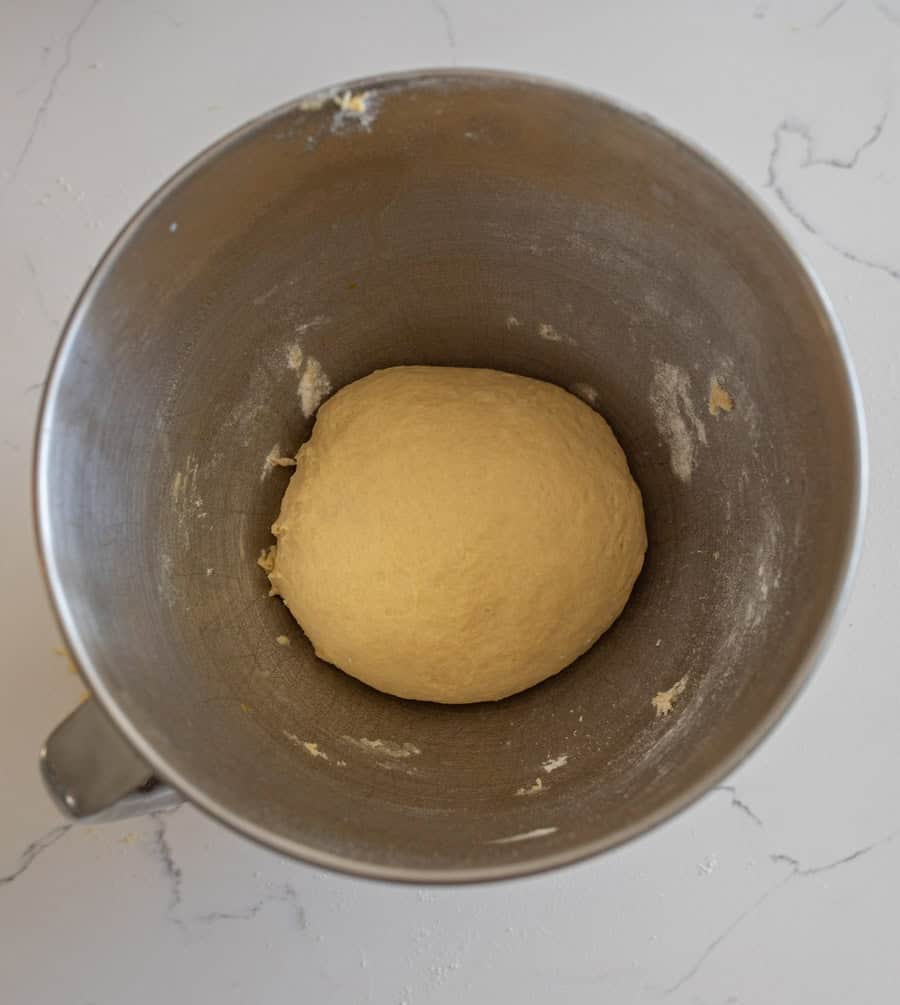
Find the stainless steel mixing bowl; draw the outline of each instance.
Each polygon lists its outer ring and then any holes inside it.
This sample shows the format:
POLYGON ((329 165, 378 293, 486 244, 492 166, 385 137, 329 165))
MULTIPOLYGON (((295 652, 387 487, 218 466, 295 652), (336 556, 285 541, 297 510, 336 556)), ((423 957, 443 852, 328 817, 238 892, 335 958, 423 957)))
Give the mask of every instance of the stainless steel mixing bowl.
POLYGON ((865 452, 859 396, 834 314, 810 274, 760 207, 718 167, 653 121, 583 92, 522 77, 445 71, 360 81, 281 108, 234 133, 189 164, 142 209, 105 255, 68 322, 44 399, 36 462, 37 523, 51 591, 70 648, 95 697, 50 738, 43 762, 50 784, 76 815, 91 813, 155 775, 235 829, 291 856, 369 876, 428 881, 488 879, 537 871, 609 848, 675 813, 730 771, 778 719, 809 673, 844 597, 859 543, 865 484, 865 452), (593 649, 557 678, 500 703, 448 708, 386 697, 318 660, 256 565, 291 471, 267 464, 267 454, 293 453, 309 433, 320 395, 379 368, 404 362, 495 367, 553 381, 589 399, 612 422, 644 494, 649 540, 646 565, 624 615, 593 649), (728 390, 734 410, 710 408, 712 382, 728 390), (676 686, 671 710, 654 697, 676 686))

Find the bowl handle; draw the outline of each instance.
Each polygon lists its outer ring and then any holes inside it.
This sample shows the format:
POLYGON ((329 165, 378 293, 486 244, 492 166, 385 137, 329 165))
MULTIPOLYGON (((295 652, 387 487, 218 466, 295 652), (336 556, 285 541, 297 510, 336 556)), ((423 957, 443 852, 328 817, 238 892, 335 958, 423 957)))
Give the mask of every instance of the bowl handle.
POLYGON ((154 812, 181 802, 181 795, 155 777, 152 770, 115 727, 94 698, 88 698, 53 730, 40 752, 41 774, 51 796, 65 814, 73 819, 112 820, 154 812))

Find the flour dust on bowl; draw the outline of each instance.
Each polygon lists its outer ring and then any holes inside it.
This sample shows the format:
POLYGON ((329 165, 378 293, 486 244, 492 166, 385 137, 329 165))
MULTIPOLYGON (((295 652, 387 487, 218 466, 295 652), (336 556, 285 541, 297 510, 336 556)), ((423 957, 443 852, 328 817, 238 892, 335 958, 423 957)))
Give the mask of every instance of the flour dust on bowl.
MULTIPOLYGON (((602 99, 545 82, 484 73, 441 72, 365 80, 294 103, 246 126, 195 160, 150 201, 118 238, 85 289, 65 331, 46 394, 36 455, 37 520, 50 587, 66 638, 96 698, 76 719, 106 711, 132 762, 117 787, 156 776, 243 833, 300 858, 369 876, 430 881, 478 880, 534 872, 608 848, 669 816, 723 777, 777 720, 806 677, 841 604, 858 545, 866 480, 860 401, 835 320, 816 284, 763 211, 719 169, 671 133, 602 99), (482 367, 536 377, 574 391, 605 415, 621 443, 644 498, 648 543, 645 566, 623 615, 571 668, 505 701, 451 707, 391 698, 319 661, 254 562, 265 547, 291 470, 278 464, 309 436, 316 407, 329 393, 374 370, 404 364, 482 367)), ((72 740, 72 719, 49 744, 44 768, 56 788, 84 786, 85 767, 121 762, 72 740)), ((103 799, 72 798, 79 812, 103 799)))

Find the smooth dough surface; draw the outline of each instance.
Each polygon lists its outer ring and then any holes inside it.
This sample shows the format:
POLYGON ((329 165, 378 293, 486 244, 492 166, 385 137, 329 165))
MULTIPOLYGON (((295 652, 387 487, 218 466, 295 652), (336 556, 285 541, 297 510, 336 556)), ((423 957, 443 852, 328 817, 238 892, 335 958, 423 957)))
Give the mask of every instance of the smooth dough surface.
POLYGON ((646 543, 642 499, 619 444, 605 420, 584 402, 553 384, 492 370, 410 365, 378 371, 343 388, 320 408, 312 436, 301 449, 273 531, 278 541, 270 579, 322 658, 380 690, 402 697, 451 703, 501 699, 559 672, 593 644, 622 611, 642 566, 646 543))

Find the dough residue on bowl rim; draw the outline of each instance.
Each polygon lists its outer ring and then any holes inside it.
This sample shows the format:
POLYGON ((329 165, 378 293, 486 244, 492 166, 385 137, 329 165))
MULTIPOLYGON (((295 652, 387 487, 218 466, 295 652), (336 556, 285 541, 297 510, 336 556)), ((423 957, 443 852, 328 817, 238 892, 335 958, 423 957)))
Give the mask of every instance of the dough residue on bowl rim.
POLYGON ((654 708, 656 718, 665 717, 669 715, 680 697, 685 691, 690 675, 689 671, 683 675, 672 687, 665 691, 659 692, 651 699, 651 704, 654 708))
POLYGON ((711 416, 717 416, 722 413, 728 413, 734 410, 734 400, 731 394, 729 393, 716 376, 711 376, 709 385, 708 411, 711 416))
POLYGON ((303 740, 296 734, 286 729, 281 732, 290 742, 304 750, 313 758, 319 758, 328 761, 329 757, 327 753, 320 749, 317 742, 303 740))
POLYGON ((296 458, 284 454, 279 443, 275 443, 267 454, 262 467, 261 480, 263 480, 271 473, 274 468, 281 467, 292 467, 296 466, 297 462, 296 458))
POLYGON ((531 785, 520 787, 515 794, 517 796, 528 796, 537 794, 545 790, 545 787, 541 778, 538 776, 531 785))

